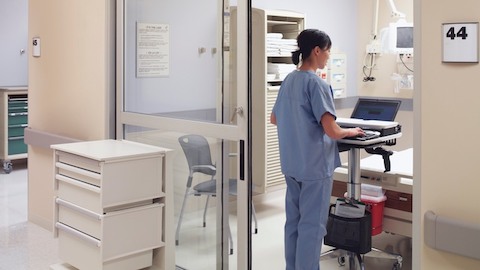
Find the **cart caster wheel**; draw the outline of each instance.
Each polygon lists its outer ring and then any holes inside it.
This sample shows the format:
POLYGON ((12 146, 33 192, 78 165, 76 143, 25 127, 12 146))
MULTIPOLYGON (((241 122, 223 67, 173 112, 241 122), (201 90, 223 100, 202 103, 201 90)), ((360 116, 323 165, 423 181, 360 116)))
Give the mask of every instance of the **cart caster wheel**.
POLYGON ((395 262, 393 265, 393 266, 392 270, 400 270, 402 268, 402 264, 398 262, 395 262))
POLYGON ((12 171, 13 167, 13 164, 10 162, 4 162, 3 167, 4 172, 8 174, 12 171))
POLYGON ((341 256, 337 258, 338 264, 341 266, 345 266, 346 262, 346 260, 345 256, 341 256))

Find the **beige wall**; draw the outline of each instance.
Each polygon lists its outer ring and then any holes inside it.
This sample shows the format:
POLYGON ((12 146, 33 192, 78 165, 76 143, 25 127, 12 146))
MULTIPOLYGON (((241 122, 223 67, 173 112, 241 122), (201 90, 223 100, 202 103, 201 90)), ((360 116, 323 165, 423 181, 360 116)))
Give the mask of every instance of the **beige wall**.
POLYGON ((431 249, 423 243, 423 214, 430 209, 438 215, 462 221, 480 224, 479 206, 476 202, 480 183, 478 176, 478 144, 471 138, 480 133, 480 92, 478 88, 480 81, 480 64, 442 64, 442 46, 441 25, 446 22, 478 22, 480 17, 480 1, 474 0, 446 1, 448 0, 435 1, 414 0, 415 16, 416 38, 416 88, 414 98, 415 102, 414 179, 414 269, 428 270, 433 269, 480 269, 480 261, 431 249), (457 135, 445 137, 447 131, 456 131, 457 135))
MULTIPOLYGON (((111 52, 111 33, 108 22, 111 18, 109 1, 93 0, 70 1, 58 0, 29 0, 29 41, 34 37, 41 37, 41 57, 29 57, 29 126, 34 129, 82 140, 91 140, 108 138, 111 132, 110 123, 111 108, 109 99, 112 88, 110 58, 111 52)), ((29 200, 28 204, 29 220, 50 229, 53 221, 53 155, 52 150, 29 146, 29 200)))

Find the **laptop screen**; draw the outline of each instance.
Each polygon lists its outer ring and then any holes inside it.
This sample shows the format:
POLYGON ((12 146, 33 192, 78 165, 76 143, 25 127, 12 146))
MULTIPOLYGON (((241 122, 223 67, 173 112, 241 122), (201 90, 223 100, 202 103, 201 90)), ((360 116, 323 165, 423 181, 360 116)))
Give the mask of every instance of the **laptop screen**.
POLYGON ((371 99, 359 98, 355 107, 352 113, 351 118, 369 120, 394 121, 395 118, 400 106, 401 100, 393 100, 371 99))

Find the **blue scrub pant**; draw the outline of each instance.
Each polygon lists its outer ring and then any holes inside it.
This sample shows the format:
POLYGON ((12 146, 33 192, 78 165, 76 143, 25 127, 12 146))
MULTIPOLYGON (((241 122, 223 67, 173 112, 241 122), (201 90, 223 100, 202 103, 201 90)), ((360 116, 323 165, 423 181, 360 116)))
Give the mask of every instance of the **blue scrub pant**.
POLYGON ((323 237, 326 235, 326 225, 328 218, 328 214, 333 181, 331 178, 305 181, 285 176, 287 185, 286 198, 285 248, 286 270, 320 270, 319 263, 323 237))

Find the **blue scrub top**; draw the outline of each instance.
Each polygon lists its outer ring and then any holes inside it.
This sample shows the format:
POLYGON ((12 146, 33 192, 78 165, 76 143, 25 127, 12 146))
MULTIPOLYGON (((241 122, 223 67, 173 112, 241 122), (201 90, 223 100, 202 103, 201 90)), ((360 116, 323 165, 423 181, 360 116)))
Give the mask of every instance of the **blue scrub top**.
POLYGON ((336 118, 332 91, 329 85, 312 71, 303 71, 297 70, 290 73, 282 83, 273 109, 277 122, 277 127, 282 173, 300 180, 311 180, 331 178, 335 169, 341 165, 337 143, 326 134, 320 122, 321 118, 325 113, 329 113, 336 118))

